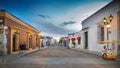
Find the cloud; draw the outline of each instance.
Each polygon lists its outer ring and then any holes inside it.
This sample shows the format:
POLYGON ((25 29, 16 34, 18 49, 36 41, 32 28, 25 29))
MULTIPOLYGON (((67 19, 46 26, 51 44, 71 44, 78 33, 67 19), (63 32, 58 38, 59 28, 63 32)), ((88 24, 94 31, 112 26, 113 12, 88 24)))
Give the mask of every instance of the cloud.
POLYGON ((71 24, 75 24, 77 22, 71 21, 67 22, 63 22, 62 24, 59 25, 61 26, 65 26, 71 24))
POLYGON ((76 23, 74 24, 70 24, 63 27, 63 28, 68 30, 72 30, 76 32, 81 30, 82 28, 82 27, 81 23, 76 23))
POLYGON ((44 19, 48 19, 46 18, 50 19, 51 17, 46 15, 38 14, 38 16, 44 19))
POLYGON ((36 23, 32 23, 33 26, 40 30, 42 31, 40 32, 46 33, 46 36, 48 33, 48 37, 50 35, 67 35, 69 33, 75 32, 74 31, 63 28, 53 25, 55 24, 50 23, 43 21, 45 22, 41 21, 40 23, 40 21, 36 23))

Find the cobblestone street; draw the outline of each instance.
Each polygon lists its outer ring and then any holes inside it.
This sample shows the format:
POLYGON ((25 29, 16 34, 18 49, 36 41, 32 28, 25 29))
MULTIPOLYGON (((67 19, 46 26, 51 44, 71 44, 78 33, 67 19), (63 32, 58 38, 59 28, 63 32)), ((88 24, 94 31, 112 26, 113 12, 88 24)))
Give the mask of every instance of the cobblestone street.
POLYGON ((3 64, 0 65, 1 66, 0 68, 119 68, 120 66, 120 62, 109 60, 103 60, 100 56, 94 55, 91 54, 78 51, 77 50, 67 49, 63 47, 51 47, 41 50, 38 51, 30 54, 28 54, 20 58, 14 59, 14 60, 7 63, 3 64))
POLYGON ((120 0, 0 0, 0 68, 120 68, 120 0))

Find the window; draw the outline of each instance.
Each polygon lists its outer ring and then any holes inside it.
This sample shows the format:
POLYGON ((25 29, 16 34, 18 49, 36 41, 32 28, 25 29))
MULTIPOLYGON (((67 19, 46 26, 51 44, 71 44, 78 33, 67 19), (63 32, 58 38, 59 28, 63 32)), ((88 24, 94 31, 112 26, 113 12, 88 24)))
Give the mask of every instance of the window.
POLYGON ((104 38, 104 26, 103 25, 99 25, 98 28, 98 42, 101 44, 105 43, 102 41, 106 40, 104 38))
POLYGON ((100 39, 102 40, 99 41, 104 41, 104 27, 101 27, 101 35, 100 39))

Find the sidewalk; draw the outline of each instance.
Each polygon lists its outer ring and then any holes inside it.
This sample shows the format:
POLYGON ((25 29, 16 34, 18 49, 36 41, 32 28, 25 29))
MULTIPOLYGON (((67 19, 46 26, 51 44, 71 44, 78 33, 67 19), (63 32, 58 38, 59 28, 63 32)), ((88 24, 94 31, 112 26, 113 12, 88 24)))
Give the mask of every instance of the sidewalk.
MULTIPOLYGON (((46 49, 44 48, 35 48, 37 49, 29 50, 28 50, 23 53, 11 54, 4 57, 4 61, 5 63, 15 59, 23 56, 34 52, 38 51, 42 49, 46 49)), ((0 57, 0 63, 2 63, 2 57, 0 57)))
POLYGON ((83 52, 85 52, 96 55, 101 56, 101 53, 94 51, 90 51, 85 49, 75 48, 69 48, 72 49, 83 52))
MULTIPOLYGON (((94 51, 90 51, 85 49, 75 48, 69 48, 71 49, 79 51, 88 53, 96 55, 101 56, 101 53, 94 51)), ((119 53, 115 61, 116 61, 120 62, 120 52, 117 53, 119 53)))

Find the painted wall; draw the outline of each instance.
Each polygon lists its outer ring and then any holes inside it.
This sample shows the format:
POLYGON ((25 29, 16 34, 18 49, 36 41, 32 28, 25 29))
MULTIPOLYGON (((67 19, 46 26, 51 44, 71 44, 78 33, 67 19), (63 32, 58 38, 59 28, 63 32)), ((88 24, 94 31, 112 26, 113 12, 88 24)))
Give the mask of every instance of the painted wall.
POLYGON ((80 30, 79 32, 78 32, 73 35, 69 35, 68 37, 70 40, 69 47, 71 48, 75 45, 72 44, 72 40, 70 39, 75 38, 75 42, 76 46, 75 48, 82 48, 82 35, 80 30), (76 39, 79 37, 81 37, 80 44, 78 44, 78 40, 76 39))
MULTIPOLYGON (((29 26, 29 28, 25 26, 27 25, 22 24, 23 22, 22 22, 13 16, 2 15, 2 17, 0 14, 0 19, 1 17, 4 18, 4 23, 3 24, 7 26, 8 26, 7 34, 8 32, 7 37, 7 41, 8 41, 7 45, 8 53, 10 54, 12 51, 12 47, 11 43, 12 45, 11 39, 12 41, 12 33, 15 33, 13 32, 18 30, 19 32, 19 39, 18 43, 20 46, 20 42, 25 42, 27 46, 27 42, 28 38, 27 39, 28 35, 27 37, 28 32, 32 34, 32 48, 35 48, 36 46, 36 36, 38 33, 35 29, 34 31, 34 27, 32 30, 32 27, 28 25, 26 26, 29 26), (18 22, 19 22, 19 23, 18 24, 18 22), (20 24, 20 23, 21 23, 21 24, 20 24)), ((5 14, 9 14, 5 11, 4 12, 5 14)), ((19 46, 18 45, 18 47, 19 47, 19 46)))
MULTIPOLYGON (((104 7, 94 14, 86 19, 82 22, 82 29, 87 28, 89 29, 87 29, 88 33, 88 50, 100 52, 102 51, 104 45, 108 45, 106 44, 99 44, 98 41, 99 43, 98 38, 98 34, 99 36, 98 32, 98 28, 99 24, 103 23, 101 21, 105 16, 108 20, 108 18, 110 15, 110 14, 114 17, 111 24, 110 23, 111 27, 110 29, 111 33, 110 35, 109 33, 109 40, 119 40, 118 37, 118 29, 117 31, 118 27, 117 25, 118 23, 118 18, 117 13, 120 11, 119 2, 114 2, 113 0, 113 2, 104 7)), ((84 49, 84 44, 85 46, 84 41, 84 34, 85 30, 82 30, 83 33, 82 34, 83 39, 82 40, 82 45, 84 49)), ((104 33, 105 37, 104 36, 105 40, 107 39, 107 35, 106 26, 104 26, 105 28, 105 33, 104 31, 105 35, 104 33)))

